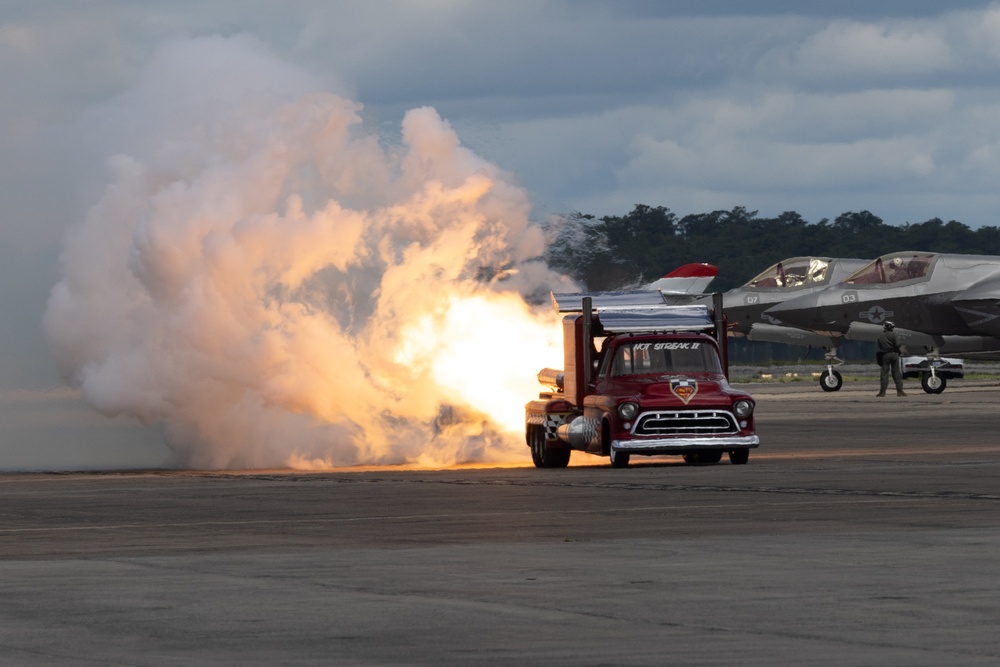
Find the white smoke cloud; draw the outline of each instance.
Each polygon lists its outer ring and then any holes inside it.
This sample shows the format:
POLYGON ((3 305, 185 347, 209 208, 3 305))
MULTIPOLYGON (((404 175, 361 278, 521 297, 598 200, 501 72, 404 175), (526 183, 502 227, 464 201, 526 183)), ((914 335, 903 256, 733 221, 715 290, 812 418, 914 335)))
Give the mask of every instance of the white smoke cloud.
POLYGON ((111 179, 101 198, 67 237, 62 260, 63 280, 53 288, 45 318, 45 333, 62 374, 104 415, 133 415, 147 424, 162 423, 179 465, 215 468, 310 466, 408 462, 432 465, 526 455, 517 424, 541 366, 561 363, 551 310, 532 311, 521 296, 572 287, 537 261, 544 248, 543 232, 529 221, 528 197, 503 171, 463 148, 450 126, 431 108, 412 109, 402 121, 402 144, 389 147, 364 127, 361 105, 337 94, 315 92, 316 81, 274 59, 253 38, 213 38, 176 42, 163 47, 135 87, 106 114, 120 124, 125 150, 110 160, 111 179), (480 395, 490 385, 500 393, 480 395))

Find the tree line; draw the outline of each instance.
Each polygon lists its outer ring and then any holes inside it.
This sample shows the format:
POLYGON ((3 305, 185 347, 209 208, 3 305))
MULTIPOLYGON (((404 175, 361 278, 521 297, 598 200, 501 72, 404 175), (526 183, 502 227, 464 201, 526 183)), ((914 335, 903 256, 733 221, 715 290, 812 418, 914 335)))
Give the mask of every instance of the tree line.
POLYGON ((689 262, 707 262, 720 268, 711 289, 723 291, 739 286, 771 265, 785 258, 808 255, 869 259, 894 251, 927 251, 968 254, 1000 255, 1000 228, 988 225, 974 230, 955 219, 946 223, 939 218, 897 226, 889 225, 869 211, 843 213, 834 220, 824 219, 812 224, 795 212, 786 212, 776 217, 761 217, 743 207, 677 217, 668 207, 637 204, 628 215, 599 217, 577 212, 549 224, 550 243, 544 259, 553 267, 593 290, 613 290, 650 282, 689 262))

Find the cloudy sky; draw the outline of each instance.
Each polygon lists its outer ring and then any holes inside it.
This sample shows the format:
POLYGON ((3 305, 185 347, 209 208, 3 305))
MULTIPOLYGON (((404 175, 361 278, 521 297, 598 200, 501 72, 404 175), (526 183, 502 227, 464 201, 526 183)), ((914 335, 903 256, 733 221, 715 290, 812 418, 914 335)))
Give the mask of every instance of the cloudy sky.
MULTIPOLYGON (((41 328, 49 294, 62 277, 59 258, 66 239, 107 191, 116 155, 143 154, 164 124, 155 111, 178 118, 204 91, 187 80, 221 65, 274 83, 283 95, 326 92, 357 102, 365 131, 387 146, 399 142, 406 111, 429 106, 454 130, 463 146, 501 170, 528 194, 534 221, 559 213, 624 214, 636 203, 667 206, 679 215, 744 206, 766 215, 795 210, 812 222, 867 208, 891 224, 953 218, 974 227, 998 224, 1000 166, 1000 3, 915 1, 814 3, 722 0, 419 1, 221 0, 126 1, 8 0, 0 6, 0 371, 0 468, 154 465, 165 456, 160 434, 125 417, 112 421, 92 414, 62 381, 41 328)), ((237 76, 213 85, 212 94, 245 81, 237 76)))

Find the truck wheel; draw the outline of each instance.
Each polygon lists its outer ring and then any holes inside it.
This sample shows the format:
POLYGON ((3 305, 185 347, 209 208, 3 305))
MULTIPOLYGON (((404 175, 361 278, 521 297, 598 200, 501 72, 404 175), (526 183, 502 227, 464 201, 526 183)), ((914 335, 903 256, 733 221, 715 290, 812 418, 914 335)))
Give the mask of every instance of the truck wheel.
POLYGON ((566 448, 546 449, 545 461, 546 465, 545 467, 554 468, 563 468, 567 467, 570 459, 572 449, 566 448))
POLYGON ((838 371, 834 370, 833 371, 825 370, 820 376, 820 385, 823 390, 827 392, 831 392, 838 391, 841 387, 843 383, 842 376, 838 371))
POLYGON ((630 453, 618 450, 613 446, 609 447, 610 461, 613 468, 624 468, 629 465, 630 457, 630 453))
POLYGON ((749 448, 741 448, 729 451, 729 458, 731 463, 737 465, 742 465, 748 463, 749 453, 749 448))
POLYGON ((539 468, 563 468, 567 466, 569 462, 571 454, 571 449, 567 448, 547 448, 545 444, 544 429, 540 427, 534 427, 532 434, 532 459, 535 466, 539 468))
POLYGON ((945 378, 939 375, 932 376, 928 373, 921 375, 921 384, 924 391, 930 394, 940 394, 945 390, 947 382, 945 378))
POLYGON ((683 454, 683 458, 686 464, 692 465, 713 464, 721 461, 722 455, 722 450, 703 450, 683 454))
POLYGON ((712 464, 720 462, 722 458, 723 452, 722 450, 710 450, 701 452, 700 462, 706 464, 712 464))
POLYGON ((532 460, 535 466, 539 468, 544 467, 544 431, 539 427, 530 427, 529 434, 529 442, 532 460))

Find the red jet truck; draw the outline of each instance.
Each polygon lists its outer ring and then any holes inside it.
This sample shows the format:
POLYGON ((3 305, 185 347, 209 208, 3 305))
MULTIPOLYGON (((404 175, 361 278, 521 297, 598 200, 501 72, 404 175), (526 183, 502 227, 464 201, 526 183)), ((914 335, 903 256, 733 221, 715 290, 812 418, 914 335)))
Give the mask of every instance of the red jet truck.
POLYGON ((599 300, 603 305, 594 312, 593 299, 585 295, 552 295, 558 311, 571 313, 563 318, 565 369, 543 369, 537 377, 546 390, 526 405, 526 439, 535 466, 542 468, 567 467, 573 449, 609 458, 613 468, 627 467, 632 455, 680 455, 689 464, 718 463, 725 452, 733 464, 746 464, 750 449, 760 446, 754 423, 754 398, 728 384, 727 340, 720 295, 716 295, 714 309, 704 305, 628 305, 616 308, 613 297, 599 300))

